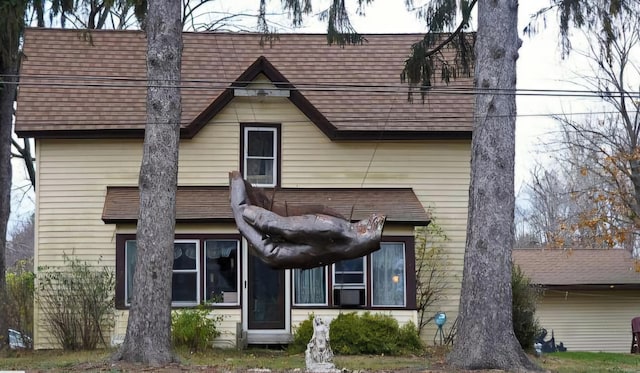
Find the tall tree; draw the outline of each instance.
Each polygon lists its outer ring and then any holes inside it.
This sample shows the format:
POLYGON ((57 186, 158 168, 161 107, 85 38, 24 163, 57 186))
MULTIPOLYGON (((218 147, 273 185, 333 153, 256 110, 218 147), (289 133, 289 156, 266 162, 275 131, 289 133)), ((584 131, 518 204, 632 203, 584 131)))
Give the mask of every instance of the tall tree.
POLYGON ((179 0, 149 0, 145 23, 147 41, 147 115, 142 162, 139 178, 140 202, 140 213, 137 226, 137 261, 133 282, 133 295, 125 340, 116 357, 127 361, 135 361, 153 365, 165 365, 175 360, 171 347, 171 304, 173 248, 175 225, 175 199, 177 186, 179 134, 181 114, 181 99, 180 86, 182 46, 181 4, 179 0))
MULTIPOLYGON (((22 32, 24 15, 27 5, 26 1, 16 0, 14 1, 4 1, 0 2, 0 57, 0 299, 6 299, 6 266, 7 226, 11 208, 11 186, 12 178, 11 155, 11 140, 13 117, 13 107, 17 83, 17 74, 19 62, 19 36, 22 32)), ((6 301, 0 303, 0 351, 8 346, 7 333, 6 301)))
POLYGON ((512 325, 511 300, 511 252, 514 241, 512 226, 514 215, 514 174, 516 101, 514 94, 501 94, 505 92, 514 92, 516 87, 516 62, 520 45, 517 28, 517 0, 499 0, 495 1, 480 1, 478 5, 478 26, 476 46, 475 86, 478 91, 476 97, 474 127, 472 141, 471 176, 467 239, 460 308, 460 321, 454 347, 449 357, 450 364, 467 369, 495 368, 513 370, 537 368, 528 358, 517 341, 512 325))

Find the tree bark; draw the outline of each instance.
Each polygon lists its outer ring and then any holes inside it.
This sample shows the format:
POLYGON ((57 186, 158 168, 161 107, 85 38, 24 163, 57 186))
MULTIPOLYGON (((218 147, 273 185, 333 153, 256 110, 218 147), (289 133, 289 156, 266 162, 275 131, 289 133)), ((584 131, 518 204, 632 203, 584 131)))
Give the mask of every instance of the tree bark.
MULTIPOLYGON (((6 278, 7 226, 10 214, 11 206, 11 189, 12 177, 11 154, 11 143, 13 112, 13 106, 16 89, 16 84, 17 80, 15 76, 16 72, 15 64, 8 60, 6 65, 0 57, 0 299, 7 299, 6 294, 6 278)), ((8 332, 6 302, 2 301, 0 304, 0 351, 8 347, 8 332)))
POLYGON ((459 320, 454 346, 449 358, 450 365, 465 369, 503 369, 508 370, 539 369, 528 358, 517 341, 512 324, 511 253, 514 242, 513 222, 514 218, 514 172, 516 104, 515 100, 516 64, 520 42, 517 31, 517 0, 487 0, 478 2, 478 25, 476 49, 475 87, 480 92, 476 96, 475 119, 472 141, 472 151, 468 225, 459 320))
POLYGON ((115 359, 158 366, 165 365, 176 360, 171 348, 171 320, 172 272, 175 225, 175 199, 177 184, 179 137, 181 110, 180 77, 182 48, 181 19, 181 4, 179 0, 153 0, 149 2, 146 21, 147 51, 147 112, 143 156, 139 179, 140 199, 140 212, 137 228, 137 261, 133 285, 133 295, 125 340, 115 359))

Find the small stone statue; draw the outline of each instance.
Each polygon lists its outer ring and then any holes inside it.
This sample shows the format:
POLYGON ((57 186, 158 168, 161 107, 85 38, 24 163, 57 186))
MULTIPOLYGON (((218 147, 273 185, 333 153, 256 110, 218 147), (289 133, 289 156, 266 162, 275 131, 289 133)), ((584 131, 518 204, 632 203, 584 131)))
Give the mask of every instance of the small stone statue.
POLYGON ((305 358, 307 370, 309 372, 336 372, 338 371, 333 363, 333 354, 329 342, 329 327, 325 324, 321 318, 316 316, 313 321, 313 335, 307 346, 305 353, 305 358))

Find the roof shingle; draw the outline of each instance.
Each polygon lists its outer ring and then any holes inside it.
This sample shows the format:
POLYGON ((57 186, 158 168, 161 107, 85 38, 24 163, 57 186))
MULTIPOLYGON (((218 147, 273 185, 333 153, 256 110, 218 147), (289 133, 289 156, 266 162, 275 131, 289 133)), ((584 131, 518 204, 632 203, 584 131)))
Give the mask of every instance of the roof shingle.
POLYGON ((604 250, 578 249, 514 249, 512 253, 514 263, 520 266, 524 273, 531 278, 532 283, 548 286, 601 286, 640 284, 640 273, 636 272, 636 261, 628 251, 616 249, 604 250))
MULTIPOLYGON (((419 97, 412 103, 407 100, 407 84, 400 82, 400 74, 411 44, 423 36, 418 34, 391 34, 365 35, 368 42, 362 45, 341 47, 327 45, 326 36, 318 34, 282 34, 273 45, 260 47, 260 34, 220 33, 185 33, 182 66, 182 126, 186 127, 262 55, 340 132, 357 131, 408 131, 426 136, 430 133, 453 137, 469 137, 472 125, 474 97, 465 89, 473 86, 471 76, 452 81, 444 91, 434 90, 426 96, 423 104, 419 97)), ((82 137, 98 129, 103 136, 124 136, 141 135, 145 124, 146 74, 146 42, 144 33, 137 31, 92 31, 87 38, 86 31, 50 29, 28 29, 25 34, 24 52, 26 57, 22 63, 16 125, 16 130, 21 136, 82 137)))
MULTIPOLYGON (((353 221, 364 219, 373 213, 386 214, 388 223, 406 224, 418 226, 427 224, 430 219, 411 188, 341 188, 337 189, 293 188, 284 188, 274 191, 264 191, 277 204, 286 204, 291 207, 307 204, 311 201, 315 204, 325 205, 353 221)), ((176 220, 184 222, 233 222, 233 217, 229 200, 229 188, 225 186, 180 186, 176 196, 176 220)), ((137 221, 139 205, 139 192, 137 187, 124 187, 108 186, 102 218, 105 223, 130 223, 137 221)))

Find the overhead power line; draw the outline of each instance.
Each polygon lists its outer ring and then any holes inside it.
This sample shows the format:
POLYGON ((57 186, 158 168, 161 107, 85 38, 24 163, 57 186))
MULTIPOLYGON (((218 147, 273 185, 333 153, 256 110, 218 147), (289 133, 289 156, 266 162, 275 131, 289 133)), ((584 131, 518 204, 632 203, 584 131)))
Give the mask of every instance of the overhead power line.
MULTIPOLYGON (((622 94, 627 98, 640 99, 640 92, 622 91, 603 92, 594 90, 548 89, 519 88, 513 89, 492 89, 450 85, 429 87, 413 85, 407 83, 387 84, 367 84, 332 82, 325 83, 285 82, 270 82, 276 86, 272 89, 282 89, 302 91, 331 92, 379 93, 384 94, 410 93, 415 94, 423 92, 447 95, 470 95, 483 94, 551 97, 582 97, 591 98, 618 97, 622 94)), ((136 88, 145 89, 149 87, 161 88, 170 85, 160 84, 148 84, 147 78, 141 78, 114 76, 61 75, 22 74, 18 75, 0 75, 0 77, 16 77, 23 82, 14 83, 26 87, 75 88, 136 88)), ((186 90, 218 91, 231 88, 232 84, 243 85, 255 83, 251 81, 237 81, 194 79, 183 79, 180 83, 180 88, 186 90)))

